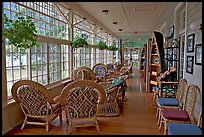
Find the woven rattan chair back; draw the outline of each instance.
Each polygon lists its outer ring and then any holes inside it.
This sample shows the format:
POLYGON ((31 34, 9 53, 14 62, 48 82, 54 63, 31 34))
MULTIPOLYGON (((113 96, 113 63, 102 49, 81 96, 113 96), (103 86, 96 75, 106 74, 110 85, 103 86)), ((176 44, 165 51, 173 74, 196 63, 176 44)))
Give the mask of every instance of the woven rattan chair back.
POLYGON ((128 75, 128 77, 131 77, 132 75, 131 76, 132 72, 133 63, 131 63, 127 66, 124 65, 120 70, 120 76, 124 75, 128 75))
POLYGON ((71 78, 73 80, 80 80, 78 79, 85 80, 96 80, 96 76, 92 70, 88 67, 84 66, 80 67, 79 67, 73 70, 72 69, 71 78))
POLYGON ((182 99, 184 96, 185 98, 184 93, 186 91, 188 84, 186 79, 182 78, 179 80, 179 82, 176 94, 175 96, 179 103, 179 105, 181 108, 183 104, 182 99))
POLYGON ((99 105, 105 102, 105 92, 103 88, 97 83, 93 81, 89 80, 80 80, 70 83, 62 89, 60 96, 60 104, 65 108, 66 112, 66 116, 67 120, 69 123, 68 133, 71 133, 71 127, 88 126, 95 125, 98 131, 100 130, 98 125, 97 118, 98 109, 99 105))
POLYGON ((57 104, 53 99, 46 88, 42 85, 36 82, 29 80, 20 80, 13 84, 11 91, 12 91, 12 96, 15 101, 15 102, 20 103, 21 108, 24 114, 25 114, 25 118, 24 122, 22 126, 22 130, 26 124, 45 125, 46 127, 46 131, 49 131, 48 122, 54 119, 59 115, 61 121, 61 108, 59 103, 57 104), (38 118, 45 118, 46 120, 46 122, 45 123, 37 122, 29 122, 27 118, 29 117, 38 118))
POLYGON ((120 87, 118 86, 114 86, 116 87, 111 87, 106 89, 106 100, 104 104, 100 105, 99 109, 98 116, 103 116, 107 117, 112 116, 119 116, 120 112, 120 110, 119 105, 117 100, 118 100, 119 89, 120 87))
POLYGON ((106 81, 106 76, 108 72, 108 69, 106 65, 101 63, 97 63, 99 64, 95 64, 92 68, 93 71, 97 78, 99 78, 98 81, 101 82, 102 80, 102 82, 106 81))
POLYGON ((201 106, 199 116, 197 124, 197 126, 201 128, 202 130, 202 104, 201 106))
POLYGON ((71 80, 74 81, 78 80, 83 79, 83 75, 84 75, 82 70, 79 70, 77 67, 75 70, 74 68, 71 72, 71 80))
POLYGON ((196 100, 198 95, 196 94, 200 93, 200 90, 196 85, 190 84, 187 89, 186 97, 184 102, 184 106, 183 108, 188 114, 190 118, 190 120, 193 124, 194 122, 194 112, 196 100))

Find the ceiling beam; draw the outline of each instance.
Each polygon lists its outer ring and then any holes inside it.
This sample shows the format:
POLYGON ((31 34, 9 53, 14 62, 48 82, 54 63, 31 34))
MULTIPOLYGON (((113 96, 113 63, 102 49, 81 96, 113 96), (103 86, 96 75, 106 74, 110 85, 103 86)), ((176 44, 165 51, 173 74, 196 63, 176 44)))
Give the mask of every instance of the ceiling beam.
POLYGON ((122 4, 122 2, 119 2, 121 9, 125 18, 128 25, 129 30, 127 31, 131 31, 130 26, 130 24, 128 20, 127 15, 124 8, 122 4))

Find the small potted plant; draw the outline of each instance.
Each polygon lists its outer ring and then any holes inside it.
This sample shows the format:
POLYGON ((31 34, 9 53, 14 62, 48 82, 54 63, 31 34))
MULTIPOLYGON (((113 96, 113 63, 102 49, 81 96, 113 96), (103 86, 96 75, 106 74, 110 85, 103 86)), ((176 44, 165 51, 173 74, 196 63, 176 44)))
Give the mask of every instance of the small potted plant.
POLYGON ((118 49, 115 44, 113 44, 107 48, 109 49, 107 50, 114 51, 118 50, 118 49))
POLYGON ((86 39, 86 38, 78 36, 77 36, 73 39, 74 40, 70 42, 71 46, 74 48, 83 47, 87 45, 88 45, 88 43, 86 39))
POLYGON ((97 49, 98 47, 99 49, 100 50, 107 49, 107 46, 104 42, 100 41, 96 44, 97 49))
POLYGON ((4 29, 2 31, 2 35, 3 39, 8 39, 8 43, 12 45, 18 47, 16 48, 28 49, 34 46, 38 47, 41 45, 37 43, 38 37, 36 33, 37 33, 35 25, 32 20, 32 17, 28 16, 21 16, 21 14, 19 13, 16 14, 17 18, 16 20, 7 19, 9 18, 4 13, 2 16, 4 25, 4 29))

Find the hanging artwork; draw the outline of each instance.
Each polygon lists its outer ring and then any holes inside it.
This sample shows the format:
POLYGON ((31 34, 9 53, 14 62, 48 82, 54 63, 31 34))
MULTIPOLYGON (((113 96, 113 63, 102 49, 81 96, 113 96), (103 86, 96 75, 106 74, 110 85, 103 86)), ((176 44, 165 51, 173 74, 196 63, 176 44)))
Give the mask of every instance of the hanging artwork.
POLYGON ((200 65, 202 65, 202 44, 197 44, 195 50, 195 64, 200 65))
POLYGON ((187 52, 194 52, 194 40, 195 34, 190 34, 189 36, 188 34, 187 41, 187 52))
POLYGON ((187 73, 193 74, 193 62, 194 56, 187 56, 186 70, 187 73))

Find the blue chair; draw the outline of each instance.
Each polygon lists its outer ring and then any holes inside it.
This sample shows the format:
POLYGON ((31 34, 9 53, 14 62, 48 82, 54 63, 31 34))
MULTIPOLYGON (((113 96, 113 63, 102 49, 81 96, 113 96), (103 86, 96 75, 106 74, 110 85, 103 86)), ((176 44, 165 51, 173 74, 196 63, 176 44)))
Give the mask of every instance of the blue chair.
POLYGON ((168 135, 202 135, 202 132, 201 127, 200 129, 197 125, 193 124, 187 124, 172 122, 173 123, 169 123, 168 126, 168 135))
POLYGON ((161 121, 161 110, 164 108, 171 107, 175 107, 177 108, 182 107, 182 98, 184 94, 184 92, 187 86, 187 80, 183 78, 184 79, 180 79, 178 86, 178 88, 176 94, 176 98, 168 98, 162 97, 157 99, 157 111, 156 116, 158 119, 157 123, 160 127, 161 121))
POLYGON ((202 119, 202 104, 201 106, 200 113, 197 125, 193 124, 185 124, 181 123, 171 122, 168 124, 168 135, 202 135, 201 123, 202 119))

